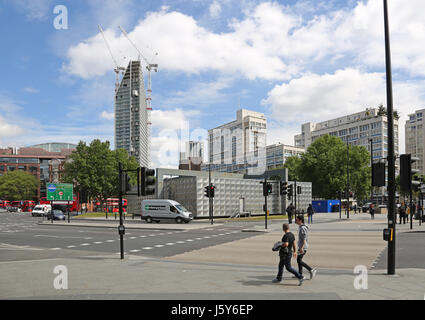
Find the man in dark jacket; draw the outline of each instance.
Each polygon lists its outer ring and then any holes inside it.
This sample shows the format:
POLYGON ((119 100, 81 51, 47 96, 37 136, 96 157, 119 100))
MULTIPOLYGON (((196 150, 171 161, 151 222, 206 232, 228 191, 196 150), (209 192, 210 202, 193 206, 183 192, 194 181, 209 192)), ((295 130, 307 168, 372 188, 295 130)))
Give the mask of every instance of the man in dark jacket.
POLYGON ((289 224, 284 223, 282 227, 284 234, 282 238, 282 245, 279 251, 280 260, 278 267, 278 273, 276 277, 271 281, 274 283, 278 283, 282 281, 283 271, 284 267, 290 272, 295 275, 295 276, 299 281, 299 285, 301 286, 305 278, 291 266, 291 259, 293 254, 296 258, 296 252, 295 237, 293 233, 289 229, 289 224))
POLYGON ((286 211, 288 215, 288 223, 291 224, 292 224, 292 219, 295 213, 295 208, 292 203, 287 207, 286 211))
POLYGON ((308 208, 307 208, 308 224, 312 224, 313 222, 313 218, 314 210, 312 206, 312 204, 309 204, 308 208))

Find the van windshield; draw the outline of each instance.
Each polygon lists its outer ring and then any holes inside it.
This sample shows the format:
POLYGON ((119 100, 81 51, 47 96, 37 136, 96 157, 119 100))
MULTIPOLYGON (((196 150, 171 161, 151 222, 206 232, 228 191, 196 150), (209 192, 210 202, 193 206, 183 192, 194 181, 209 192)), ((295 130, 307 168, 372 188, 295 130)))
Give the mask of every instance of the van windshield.
POLYGON ((184 212, 188 212, 188 210, 184 207, 181 205, 177 205, 175 206, 179 211, 184 212))

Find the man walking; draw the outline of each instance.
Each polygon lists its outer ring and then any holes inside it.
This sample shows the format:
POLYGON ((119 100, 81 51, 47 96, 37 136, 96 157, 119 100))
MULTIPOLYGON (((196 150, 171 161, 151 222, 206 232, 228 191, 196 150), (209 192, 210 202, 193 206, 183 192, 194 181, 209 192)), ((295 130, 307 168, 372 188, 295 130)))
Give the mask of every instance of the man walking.
POLYGON ((298 271, 302 276, 302 271, 303 267, 309 271, 310 275, 310 280, 316 275, 317 271, 317 270, 312 268, 304 262, 302 261, 304 256, 307 252, 308 246, 308 235, 309 231, 308 227, 304 223, 304 217, 300 215, 299 214, 296 218, 295 222, 298 226, 299 224, 298 243, 298 248, 297 259, 298 267, 298 271))
POLYGON ((280 260, 278 267, 278 273, 276 277, 271 281, 274 283, 278 283, 282 281, 283 271, 284 267, 290 272, 295 275, 295 276, 299 281, 299 286, 301 286, 305 278, 291 266, 291 259, 293 254, 295 258, 296 256, 295 236, 291 231, 290 233, 289 224, 284 223, 282 227, 284 234, 282 238, 282 245, 279 251, 280 260))
POLYGON ((313 218, 314 210, 312 206, 312 204, 309 204, 308 208, 307 209, 308 220, 308 224, 312 224, 313 222, 313 218))
POLYGON ((371 214, 371 218, 373 221, 375 212, 374 204, 371 204, 369 210, 370 216, 371 214))
POLYGON ((293 203, 289 203, 291 204, 287 207, 286 211, 288 215, 288 223, 291 224, 292 224, 292 219, 294 214, 295 206, 294 208, 293 203))

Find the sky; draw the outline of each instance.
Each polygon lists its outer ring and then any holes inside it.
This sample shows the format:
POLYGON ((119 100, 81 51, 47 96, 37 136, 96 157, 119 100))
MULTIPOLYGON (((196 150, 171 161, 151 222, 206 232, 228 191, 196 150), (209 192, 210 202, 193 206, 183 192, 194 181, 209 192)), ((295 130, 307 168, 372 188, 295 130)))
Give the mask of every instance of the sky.
MULTIPOLYGON (((269 1, 245 0, 155 0, 0 0, 1 69, 0 86, 0 147, 13 146, 19 147, 48 142, 90 143, 93 139, 109 140, 113 147, 114 135, 113 106, 115 75, 113 61, 97 26, 101 24, 117 65, 125 66, 139 55, 117 27, 122 25, 149 63, 158 63, 158 72, 152 74, 152 167, 174 167, 178 165, 178 152, 182 151, 186 140, 204 138, 207 130, 234 120, 238 109, 243 108, 264 113, 268 121, 267 143, 294 144, 294 134, 300 134, 302 123, 323 121, 386 104, 383 4, 382 0, 291 0, 269 1)), ((425 107, 425 0, 390 0, 389 5, 394 107, 400 114, 400 153, 404 153, 404 124, 410 113, 425 107)))

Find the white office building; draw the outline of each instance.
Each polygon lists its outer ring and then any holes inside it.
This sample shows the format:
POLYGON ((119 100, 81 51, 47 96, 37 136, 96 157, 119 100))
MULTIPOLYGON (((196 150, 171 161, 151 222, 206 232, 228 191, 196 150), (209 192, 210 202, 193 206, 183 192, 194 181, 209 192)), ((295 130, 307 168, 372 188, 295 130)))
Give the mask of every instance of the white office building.
MULTIPOLYGON (((380 114, 377 108, 369 108, 364 111, 334 119, 325 121, 318 123, 306 123, 301 126, 302 133, 294 136, 295 146, 307 149, 314 140, 326 134, 338 137, 344 142, 357 146, 364 146, 370 153, 370 139, 372 139, 373 153, 373 159, 376 160, 386 158, 388 154, 388 138, 387 131, 388 127, 387 116, 384 114, 380 114)), ((398 120, 394 119, 394 140, 396 157, 399 151, 399 131, 398 120)))
POLYGON ((410 154, 414 157, 420 158, 419 160, 413 163, 413 167, 420 170, 419 174, 424 174, 425 172, 424 164, 425 130, 424 126, 423 115, 425 115, 425 109, 420 109, 411 114, 408 115, 409 117, 405 124, 405 153, 410 154))
MULTIPOLYGON (((257 173, 264 172, 265 163, 260 163, 259 158, 265 161, 266 151, 266 144, 267 122, 264 114, 244 109, 237 110, 237 117, 235 121, 230 122, 208 131, 209 162, 212 170, 231 172, 239 172, 243 170, 247 170, 251 173, 257 173)), ((207 165, 202 168, 205 169, 207 165)))

